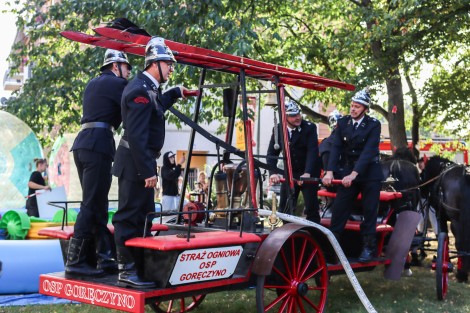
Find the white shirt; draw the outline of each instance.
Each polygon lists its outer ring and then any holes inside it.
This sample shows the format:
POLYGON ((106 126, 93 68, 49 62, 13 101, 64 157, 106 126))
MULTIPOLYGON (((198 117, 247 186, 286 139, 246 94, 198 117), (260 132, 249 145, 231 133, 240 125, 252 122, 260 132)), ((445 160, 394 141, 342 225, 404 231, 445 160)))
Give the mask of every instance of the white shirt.
POLYGON ((156 85, 157 88, 159 88, 159 84, 160 85, 158 81, 150 74, 146 71, 143 71, 143 74, 150 78, 152 82, 156 85))
POLYGON ((357 129, 363 120, 365 116, 366 115, 362 116, 362 118, 358 120, 357 121, 353 119, 353 125, 355 124, 357 125, 356 128, 357 129))

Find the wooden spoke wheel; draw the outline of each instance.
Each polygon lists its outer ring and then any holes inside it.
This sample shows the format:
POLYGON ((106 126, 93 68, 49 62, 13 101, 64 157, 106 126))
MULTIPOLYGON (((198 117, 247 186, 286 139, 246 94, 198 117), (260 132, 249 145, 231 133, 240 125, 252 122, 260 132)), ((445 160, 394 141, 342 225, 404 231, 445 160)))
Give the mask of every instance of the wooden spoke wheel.
POLYGON ((438 238, 438 247, 436 265, 436 288, 437 296, 438 300, 444 300, 446 297, 448 289, 448 273, 452 271, 452 266, 450 262, 449 249, 449 238, 447 232, 440 232, 438 238))
POLYGON ((181 298, 176 299, 168 301, 163 301, 161 302, 157 301, 154 303, 149 304, 153 311, 159 313, 181 313, 188 312, 194 309, 199 306, 199 305, 204 299, 206 295, 202 294, 203 295, 199 295, 181 298))
POLYGON ((323 312, 326 303, 328 282, 328 276, 327 265, 321 248, 308 232, 296 232, 290 236, 288 240, 284 243, 275 260, 271 274, 267 276, 260 275, 257 279, 256 296, 257 308, 258 312, 323 312))

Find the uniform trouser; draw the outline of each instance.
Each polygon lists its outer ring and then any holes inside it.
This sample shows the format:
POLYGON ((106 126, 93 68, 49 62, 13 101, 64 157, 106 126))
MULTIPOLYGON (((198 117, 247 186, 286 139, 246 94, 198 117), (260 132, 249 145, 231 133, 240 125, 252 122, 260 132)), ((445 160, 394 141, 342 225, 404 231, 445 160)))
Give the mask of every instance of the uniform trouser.
POLYGON ((84 149, 73 150, 74 159, 77 169, 82 189, 82 200, 79 213, 74 228, 74 238, 81 239, 88 239, 94 237, 110 236, 111 235, 107 227, 108 217, 108 195, 110 188, 112 179, 111 172, 112 158, 104 154, 84 149))
MULTIPOLYGON (((144 181, 135 182, 121 177, 118 179, 119 189, 119 206, 117 211, 113 217, 113 224, 115 228, 115 234, 114 232, 115 242, 117 247, 124 247, 126 240, 137 237, 142 237, 144 233, 144 226, 147 213, 155 211, 154 196, 154 188, 144 188, 145 184, 144 181)), ((151 222, 149 222, 146 229, 145 234, 146 235, 150 234, 151 222)))
POLYGON ((345 225, 348 220, 352 210, 354 201, 356 200, 359 193, 362 193, 362 203, 364 220, 361 224, 361 234, 365 236, 370 235, 374 235, 376 232, 377 214, 379 205, 381 185, 380 181, 368 181, 364 182, 354 182, 349 189, 339 184, 333 206, 331 225, 330 230, 335 233, 341 234, 343 232, 345 225))
POLYGON ((296 183, 294 183, 293 206, 295 207, 290 207, 287 200, 289 196, 288 187, 286 183, 281 184, 279 211, 282 213, 293 214, 297 201, 299 194, 301 191, 304 199, 305 207, 305 213, 308 220, 320 223, 319 204, 317 196, 318 187, 314 184, 304 183, 300 186, 296 183))

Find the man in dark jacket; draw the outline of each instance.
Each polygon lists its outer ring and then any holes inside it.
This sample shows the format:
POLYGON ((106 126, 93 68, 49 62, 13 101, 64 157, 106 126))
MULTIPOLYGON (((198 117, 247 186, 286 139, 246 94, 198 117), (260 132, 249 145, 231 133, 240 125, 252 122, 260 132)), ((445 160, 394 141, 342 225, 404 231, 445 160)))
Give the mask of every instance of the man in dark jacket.
POLYGON ((336 128, 337 123, 338 119, 342 117, 342 115, 343 114, 339 113, 336 109, 329 114, 328 119, 329 126, 331 133, 329 137, 323 139, 319 146, 319 152, 322 163, 322 168, 325 170, 328 164, 329 156, 334 136, 334 131, 336 128))
POLYGON ((177 164, 175 159, 176 155, 171 151, 164 153, 163 160, 163 165, 161 169, 162 185, 162 211, 173 211, 178 209, 179 199, 180 201, 179 192, 179 188, 178 184, 179 178, 182 172, 182 166, 185 161, 185 156, 183 155, 177 164))
POLYGON ((165 119, 164 114, 187 89, 181 86, 172 88, 162 94, 160 87, 163 83, 167 82, 174 69, 176 61, 171 51, 164 42, 163 38, 154 37, 147 43, 145 58, 145 71, 140 73, 128 84, 123 93, 121 105, 124 133, 117 150, 112 174, 118 177, 119 191, 119 207, 113 218, 119 270, 118 285, 124 287, 145 288, 154 287, 153 283, 142 280, 136 272, 139 267, 134 263, 142 259, 129 248, 125 246, 125 241, 132 238, 150 234, 151 222, 144 231, 145 220, 147 213, 155 211, 154 198, 154 188, 157 182, 156 171, 156 160, 164 143, 165 135, 165 119))
POLYGON ((74 228, 74 235, 70 241, 65 270, 66 276, 93 276, 102 274, 106 271, 113 272, 117 271, 117 264, 115 258, 115 250, 112 236, 107 227, 108 215, 108 195, 112 181, 111 168, 115 152, 115 146, 113 131, 119 127, 121 122, 120 100, 131 69, 127 56, 122 52, 109 49, 105 53, 104 63, 100 69, 101 75, 91 80, 85 90, 83 100, 83 115, 81 121, 81 130, 78 134, 71 149, 73 153, 83 193, 80 209, 74 228), (93 238, 95 242, 97 262, 97 268, 93 268, 86 263, 88 246, 93 238))
MULTIPOLYGON (((289 145, 292 169, 294 179, 317 177, 320 175, 320 163, 318 149, 318 138, 315 124, 303 120, 299 106, 293 100, 286 102, 286 116, 289 141, 289 145)), ((318 186, 314 184, 303 183, 298 180, 294 185, 293 201, 288 201, 289 193, 287 183, 281 184, 281 190, 279 207, 279 211, 283 213, 293 214, 296 205, 299 192, 302 191, 305 204, 305 213, 308 220, 318 223, 320 222, 319 205, 317 195, 318 186)), ((267 163, 273 166, 277 165, 278 160, 283 144, 282 136, 277 136, 275 133, 281 134, 281 126, 279 123, 273 130, 267 153, 268 156, 267 163), (278 142, 275 141, 278 137, 278 142)), ((280 181, 280 175, 270 172, 270 184, 278 184, 280 181)))
POLYGON ((366 88, 353 96, 350 108, 350 115, 339 119, 335 130, 327 170, 322 182, 326 185, 331 185, 333 178, 333 171, 342 181, 342 185, 338 185, 337 193, 334 203, 330 230, 339 238, 351 213, 352 204, 361 192, 364 219, 361 225, 361 232, 363 239, 363 248, 359 258, 359 262, 368 262, 376 256, 376 231, 377 213, 379 204, 381 184, 383 176, 379 160, 379 150, 381 126, 380 121, 366 115, 371 102, 370 95, 366 88))

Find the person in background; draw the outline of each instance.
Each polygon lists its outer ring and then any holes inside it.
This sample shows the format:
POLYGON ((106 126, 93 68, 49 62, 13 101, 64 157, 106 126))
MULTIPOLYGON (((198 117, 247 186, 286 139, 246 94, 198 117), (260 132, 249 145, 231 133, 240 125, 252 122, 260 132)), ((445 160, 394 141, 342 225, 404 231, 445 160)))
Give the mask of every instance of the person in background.
MULTIPOLYGON (((288 135, 293 178, 298 180, 304 178, 312 178, 320 176, 320 162, 318 148, 318 139, 316 125, 302 119, 300 107, 291 99, 285 103, 288 135)), ((316 223, 320 223, 319 204, 317 194, 318 186, 314 184, 305 183, 298 181, 294 185, 294 193, 292 201, 288 201, 288 187, 286 182, 282 183, 281 187, 279 209, 281 213, 293 214, 296 206, 299 193, 302 192, 305 204, 305 211, 306 219, 316 223)), ((272 166, 276 166, 283 144, 282 141, 282 136, 277 136, 279 139, 279 145, 275 144, 275 131, 281 133, 280 129, 281 125, 277 124, 273 130, 267 153, 268 156, 267 163, 272 166)), ((275 173, 270 172, 270 184, 279 184, 281 176, 275 173)))
POLYGON ((115 228, 114 236, 116 245, 119 271, 117 285, 121 287, 142 288, 150 288, 155 287, 154 283, 145 280, 142 276, 143 264, 139 262, 143 260, 142 251, 126 246, 125 242, 132 238, 150 235, 151 223, 144 229, 147 213, 155 212, 154 189, 157 183, 156 168, 156 161, 164 144, 165 136, 165 112, 180 98, 184 98, 184 92, 188 91, 185 87, 179 86, 167 89, 163 94, 160 86, 166 83, 174 71, 176 60, 172 52, 165 43, 163 38, 153 37, 148 42, 145 48, 145 58, 144 71, 139 73, 126 87, 121 100, 121 108, 124 133, 119 143, 112 172, 118 178, 119 194, 119 207, 113 218, 113 224, 115 228))
POLYGON ((154 196, 155 202, 161 203, 161 183, 159 177, 159 167, 157 166, 156 170, 156 174, 157 180, 155 185, 154 190, 155 195, 154 196))
POLYGON ((337 186, 337 191, 333 206, 330 230, 334 233, 336 238, 340 238, 351 212, 352 204, 357 198, 360 192, 362 194, 363 220, 360 227, 363 243, 363 247, 359 258, 359 262, 369 262, 376 256, 376 230, 377 216, 381 186, 381 182, 384 178, 379 159, 379 150, 381 126, 379 121, 367 115, 371 102, 369 91, 365 89, 356 93, 352 98, 350 106, 350 114, 339 119, 335 130, 326 173, 323 178, 323 185, 330 186, 335 176, 342 180, 342 184, 337 186))
POLYGON ((180 198, 179 178, 184 179, 181 177, 182 171, 182 166, 186 160, 184 154, 180 159, 177 164, 175 160, 176 155, 171 151, 164 153, 163 160, 163 165, 161 169, 162 185, 162 211, 173 211, 178 210, 178 206, 180 198))
POLYGON ((195 184, 196 186, 196 190, 207 195, 209 186, 206 176, 206 173, 203 171, 201 171, 198 176, 198 180, 195 184))
POLYGON ((322 163, 322 168, 324 169, 327 167, 332 143, 333 141, 334 135, 334 131, 335 131, 338 119, 342 117, 342 115, 339 111, 335 110, 329 114, 328 119, 329 126, 330 130, 330 136, 329 136, 322 141, 319 146, 319 150, 320 156, 322 163))
POLYGON ((70 241, 65 269, 65 274, 70 277, 95 276, 104 274, 105 272, 112 273, 117 271, 114 241, 112 235, 107 227, 108 219, 108 195, 112 181, 111 168, 115 152, 115 144, 113 131, 121 125, 121 114, 120 101, 130 73, 131 67, 126 55, 120 51, 109 49, 105 53, 103 64, 100 69, 101 73, 87 84, 83 97, 83 115, 81 121, 81 129, 76 138, 71 149, 73 151, 74 159, 82 189, 82 200, 79 213, 74 228, 74 234, 70 241), (94 241, 97 264, 96 268, 89 265, 87 261, 88 247, 94 241))
POLYGON ((38 190, 49 190, 51 189, 47 184, 43 176, 47 169, 48 165, 46 159, 40 159, 36 158, 34 161, 36 166, 36 170, 31 174, 28 184, 28 198, 26 202, 26 208, 28 216, 39 217, 39 212, 37 203, 36 192, 38 190))

